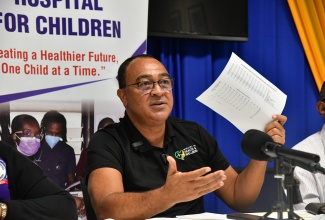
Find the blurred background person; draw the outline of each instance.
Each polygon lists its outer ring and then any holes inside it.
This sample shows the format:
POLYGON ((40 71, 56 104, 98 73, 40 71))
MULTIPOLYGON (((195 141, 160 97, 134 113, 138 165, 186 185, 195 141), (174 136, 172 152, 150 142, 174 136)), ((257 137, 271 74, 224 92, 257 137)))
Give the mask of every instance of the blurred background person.
POLYGON ((67 141, 67 125, 66 118, 62 114, 56 111, 52 110, 47 112, 46 112, 41 122, 41 132, 44 137, 41 142, 41 146, 39 151, 39 158, 36 162, 53 181, 63 188, 67 187, 75 182, 75 176, 76 162, 74 149, 66 143, 67 141))
POLYGON ((100 121, 98 124, 97 130, 104 128, 109 125, 112 124, 114 124, 115 123, 113 119, 109 117, 106 117, 101 120, 100 121))
MULTIPOLYGON (((11 126, 11 132, 10 137, 5 142, 22 154, 26 156, 30 159, 35 163, 39 163, 41 160, 42 152, 40 149, 40 144, 44 136, 41 133, 40 127, 38 121, 33 116, 26 114, 20 114, 15 117, 12 121, 11 126)), ((82 199, 78 197, 74 197, 78 208, 78 210, 82 209, 84 204, 82 199)), ((65 188, 61 186, 63 189, 65 188)))
MULTIPOLYGON (((87 158, 88 148, 84 148, 81 152, 80 157, 78 163, 76 167, 76 178, 78 182, 79 180, 80 182, 81 178, 85 177, 86 173, 87 162, 87 158)), ((113 119, 109 117, 105 117, 98 123, 97 130, 104 128, 110 124, 114 124, 114 120, 113 119)))
MULTIPOLYGON (((299 186, 302 199, 302 203, 294 204, 294 210, 304 210, 306 206, 310 203, 325 203, 325 175, 320 173, 312 173, 304 169, 299 167, 295 167, 294 171, 294 175, 300 182, 299 186)), ((294 146, 292 149, 298 150, 310 153, 320 155, 320 160, 319 162, 320 166, 325 167, 325 123, 324 123, 321 130, 311 135, 294 146)), ((324 120, 325 116, 325 81, 322 85, 319 97, 319 100, 316 104, 316 108, 323 120, 324 120)))
POLYGON ((76 204, 71 194, 60 187, 46 176, 43 170, 26 157, 16 151, 15 149, 1 141, 0 142, 0 166, 1 170, 0 175, 0 197, 0 213, 1 219, 12 220, 20 219, 23 220, 36 219, 59 220, 73 220, 78 218, 76 204), (6 190, 10 192, 10 196, 6 193, 6 190))
POLYGON ((33 116, 26 114, 20 114, 15 117, 12 121, 11 126, 11 133, 9 138, 5 142, 17 150, 24 155, 28 157, 35 162, 39 158, 39 153, 38 151, 40 147, 40 143, 43 136, 40 132, 40 127, 38 121, 33 116))

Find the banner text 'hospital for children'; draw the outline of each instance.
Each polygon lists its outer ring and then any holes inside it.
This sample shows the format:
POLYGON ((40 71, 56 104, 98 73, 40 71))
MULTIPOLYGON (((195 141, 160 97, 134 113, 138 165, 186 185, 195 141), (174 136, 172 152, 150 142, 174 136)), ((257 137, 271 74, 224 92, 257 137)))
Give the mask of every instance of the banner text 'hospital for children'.
MULTIPOLYGON (((98 37, 121 38, 121 22, 113 20, 91 18, 91 19, 84 18, 64 17, 57 17, 42 15, 37 15, 35 19, 31 21, 28 15, 19 13, 5 12, 0 11, 0 29, 2 24, 6 31, 10 32, 29 33, 35 32, 41 35, 56 35, 79 36, 91 36, 98 37), (35 22, 35 30, 31 30, 31 22, 35 22)), ((103 11, 103 7, 99 6, 99 0, 15 0, 13 4, 21 6, 37 8, 37 7, 48 8, 55 8, 53 9, 61 8, 67 10, 78 10, 99 11, 103 11)))

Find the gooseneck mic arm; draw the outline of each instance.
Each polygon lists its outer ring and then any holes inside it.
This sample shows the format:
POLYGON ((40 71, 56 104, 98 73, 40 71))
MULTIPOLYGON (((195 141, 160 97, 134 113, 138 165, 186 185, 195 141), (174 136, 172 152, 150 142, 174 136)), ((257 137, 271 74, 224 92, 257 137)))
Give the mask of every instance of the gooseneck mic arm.
POLYGON ((325 169, 318 164, 320 159, 319 155, 309 153, 301 151, 288 148, 280 144, 274 142, 270 136, 263 132, 255 129, 251 129, 246 132, 243 136, 241 144, 242 150, 247 156, 253 159, 258 160, 265 161, 269 161, 275 158, 281 157, 289 163, 294 166, 298 166, 309 171, 314 173, 319 172, 325 175, 325 169))
POLYGON ((308 162, 299 160, 291 159, 284 159, 293 166, 297 166, 306 170, 312 173, 320 173, 325 175, 325 168, 321 167, 319 163, 308 162))
POLYGON ((266 142, 261 148, 262 151, 267 155, 271 157, 275 158, 279 156, 284 156, 282 157, 290 159, 294 160, 301 161, 308 163, 318 163, 320 159, 318 155, 305 152, 292 149, 286 147, 280 144, 278 144, 272 141, 273 142, 266 142))

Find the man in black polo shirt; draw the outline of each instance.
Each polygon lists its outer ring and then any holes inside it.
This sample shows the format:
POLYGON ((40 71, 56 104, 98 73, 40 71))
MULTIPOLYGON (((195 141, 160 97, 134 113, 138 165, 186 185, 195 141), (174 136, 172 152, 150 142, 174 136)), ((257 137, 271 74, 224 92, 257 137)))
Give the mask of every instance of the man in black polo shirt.
MULTIPOLYGON (((173 82, 163 64, 149 55, 140 55, 126 60, 120 67, 118 71, 119 88, 117 93, 125 108, 125 117, 118 123, 107 127, 94 134, 89 145, 88 172, 87 176, 89 192, 94 209, 99 219, 111 218, 116 219, 145 219, 153 217, 173 217, 180 215, 200 213, 204 212, 203 195, 213 192, 234 210, 245 211, 256 199, 263 183, 267 162, 261 161, 251 161, 245 170, 239 174, 232 168, 220 150, 216 141, 205 129, 196 123, 175 118, 170 116, 173 105, 173 97, 172 92, 173 82)), ((285 131, 282 125, 286 122, 286 117, 281 115, 275 115, 272 122, 266 126, 265 130, 276 142, 284 144, 285 140, 285 131)))

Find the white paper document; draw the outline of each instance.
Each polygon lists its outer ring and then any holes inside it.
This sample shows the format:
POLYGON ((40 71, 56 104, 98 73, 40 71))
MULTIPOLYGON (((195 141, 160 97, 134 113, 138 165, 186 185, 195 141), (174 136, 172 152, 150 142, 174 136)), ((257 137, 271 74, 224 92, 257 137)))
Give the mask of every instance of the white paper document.
MULTIPOLYGON (((228 215, 224 214, 206 213, 208 212, 204 213, 196 214, 185 215, 182 215, 176 216, 176 219, 180 219, 193 220, 191 219, 200 220, 226 220, 228 215)), ((150 220, 169 220, 173 219, 175 220, 175 218, 167 218, 162 217, 158 218, 150 218, 150 220)))
POLYGON ((212 85, 196 99, 228 120, 243 133, 250 129, 263 130, 268 123, 272 121, 272 114, 281 114, 285 105, 287 96, 275 86, 236 55, 233 52, 226 66, 220 75, 212 85))
POLYGON ((207 213, 202 213, 200 214, 184 215, 180 216, 176 216, 176 218, 181 219, 185 219, 189 220, 193 219, 200 220, 222 220, 227 219, 227 216, 224 214, 207 213))
MULTIPOLYGON (((167 217, 163 218, 165 217, 150 218, 150 220, 173 220, 179 219, 194 220, 192 219, 199 220, 230 220, 228 219, 226 214, 222 214, 210 213, 205 212, 205 213, 186 215, 184 215, 176 216, 176 219, 175 218, 167 217)), ((305 210, 296 210, 295 213, 301 217, 301 218, 311 220, 325 220, 325 216, 324 214, 318 215, 314 215, 309 213, 305 210)), ((266 217, 270 218, 277 219, 278 213, 276 212, 272 212, 271 214, 266 217)), ((267 213, 263 212, 258 212, 260 213, 247 213, 249 214, 257 216, 263 216, 267 213)), ((288 214, 287 212, 283 212, 283 217, 284 219, 288 218, 288 214)))

